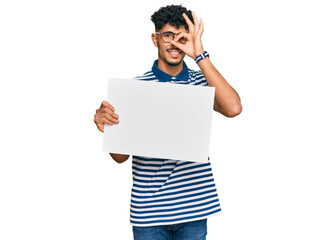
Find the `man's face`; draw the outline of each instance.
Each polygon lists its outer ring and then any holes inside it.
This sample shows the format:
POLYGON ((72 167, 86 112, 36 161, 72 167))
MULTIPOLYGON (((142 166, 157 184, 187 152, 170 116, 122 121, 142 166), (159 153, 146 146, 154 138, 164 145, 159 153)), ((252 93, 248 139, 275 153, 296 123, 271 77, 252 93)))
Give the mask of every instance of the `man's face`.
MULTIPOLYGON (((181 49, 176 48, 173 44, 163 41, 162 36, 159 34, 155 34, 152 36, 154 44, 158 47, 158 60, 167 64, 171 66, 177 66, 182 62, 185 55, 185 53, 180 50, 181 49)), ((188 33, 188 32, 184 26, 182 26, 179 28, 174 27, 169 24, 166 24, 163 28, 158 31, 159 32, 168 32, 179 33, 183 32, 188 33)))

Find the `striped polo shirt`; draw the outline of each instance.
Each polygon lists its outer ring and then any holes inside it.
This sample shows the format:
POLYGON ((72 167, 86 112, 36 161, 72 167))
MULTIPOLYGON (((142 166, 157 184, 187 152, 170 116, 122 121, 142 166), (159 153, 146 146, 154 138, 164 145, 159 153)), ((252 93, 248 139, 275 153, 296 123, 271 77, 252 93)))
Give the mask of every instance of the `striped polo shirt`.
MULTIPOLYGON (((130 219, 132 225, 141 227, 161 225, 168 225, 175 224, 203 219, 216 214, 221 211, 220 205, 213 176, 210 159, 205 163, 167 159, 138 156, 132 155, 132 168, 133 182, 131 198, 130 219)), ((144 74, 135 78, 139 80, 162 82, 177 84, 185 84, 207 86, 209 85, 201 71, 196 71, 188 69, 187 65, 183 61, 183 69, 178 75, 174 77, 160 70, 157 66, 157 59, 153 65, 152 69, 144 74)))

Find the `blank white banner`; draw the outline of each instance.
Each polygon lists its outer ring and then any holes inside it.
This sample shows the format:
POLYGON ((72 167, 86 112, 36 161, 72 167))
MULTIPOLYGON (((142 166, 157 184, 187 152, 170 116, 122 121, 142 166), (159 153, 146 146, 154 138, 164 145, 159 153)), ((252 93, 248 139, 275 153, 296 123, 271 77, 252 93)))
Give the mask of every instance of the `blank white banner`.
POLYGON ((187 161, 204 162, 208 161, 211 126, 214 100, 215 88, 200 86, 147 81, 132 79, 124 79, 110 78, 108 84, 108 93, 107 100, 115 109, 115 113, 119 114, 119 123, 111 126, 105 124, 103 140, 103 151, 106 152, 157 158, 161 158, 187 161))

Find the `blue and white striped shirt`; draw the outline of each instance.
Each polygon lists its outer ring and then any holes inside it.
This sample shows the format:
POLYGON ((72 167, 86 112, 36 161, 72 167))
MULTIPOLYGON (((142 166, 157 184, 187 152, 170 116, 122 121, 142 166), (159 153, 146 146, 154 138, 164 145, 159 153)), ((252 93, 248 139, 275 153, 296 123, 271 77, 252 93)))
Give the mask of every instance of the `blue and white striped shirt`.
MULTIPOLYGON (((205 163, 182 161, 167 159, 151 158, 132 155, 132 162, 133 182, 131 199, 130 220, 132 225, 142 227, 160 225, 168 225, 175 224, 203 219, 218 213, 221 211, 220 205, 210 163, 210 159, 205 163)), ((157 66, 157 59, 153 65, 152 70, 142 75, 135 78, 141 80, 161 82, 169 82, 175 84, 185 84, 207 86, 209 85, 201 71, 196 71, 188 69, 187 65, 183 62, 183 70, 175 78, 161 71, 157 66)))

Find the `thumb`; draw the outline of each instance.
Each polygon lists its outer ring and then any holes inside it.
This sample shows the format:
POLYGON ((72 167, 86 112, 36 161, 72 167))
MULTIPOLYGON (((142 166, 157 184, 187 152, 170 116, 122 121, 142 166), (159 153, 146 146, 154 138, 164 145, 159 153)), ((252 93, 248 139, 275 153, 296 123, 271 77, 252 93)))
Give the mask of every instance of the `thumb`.
POLYGON ((184 44, 181 43, 174 40, 172 40, 171 43, 176 47, 183 51, 184 53, 185 52, 184 49, 185 51, 185 47, 184 44))

